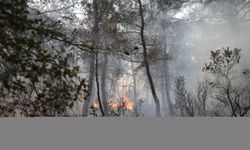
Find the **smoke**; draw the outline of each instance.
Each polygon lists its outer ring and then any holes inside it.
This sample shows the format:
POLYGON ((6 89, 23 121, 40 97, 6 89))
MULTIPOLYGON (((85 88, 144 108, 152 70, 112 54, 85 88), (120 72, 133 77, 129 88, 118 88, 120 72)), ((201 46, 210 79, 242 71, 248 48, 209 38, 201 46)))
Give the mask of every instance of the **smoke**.
MULTIPOLYGON (((175 88, 173 82, 176 76, 182 75, 185 76, 187 87, 195 92, 197 85, 197 81, 203 79, 204 75, 202 68, 207 61, 209 63, 210 51, 220 49, 223 47, 237 48, 241 48, 241 68, 245 68, 249 67, 250 61, 250 44, 249 40, 250 30, 250 22, 242 21, 242 14, 235 13, 234 4, 227 0, 219 0, 208 5, 196 4, 188 5, 182 8, 176 13, 171 11, 158 13, 153 6, 152 11, 148 12, 146 21, 150 22, 146 32, 149 37, 158 37, 163 43, 167 43, 167 51, 174 55, 174 59, 169 64, 172 82, 171 89, 175 88)), ((142 99, 145 100, 143 109, 146 116, 154 116, 154 104, 153 100, 146 76, 143 70, 141 74, 137 75, 137 91, 138 99, 142 99)), ((156 87, 158 91, 157 95, 161 99, 165 99, 161 95, 160 91, 164 89, 157 84, 163 81, 160 73, 156 72, 153 76, 156 87)), ((75 6, 73 11, 72 9, 68 10, 76 13, 75 23, 86 17, 75 12, 80 12, 80 6, 75 6)), ((39 5, 35 7, 41 10, 48 10, 56 8, 61 8, 57 0, 52 6, 48 5, 44 8, 39 5)), ((115 67, 120 69, 117 74, 120 75, 123 70, 129 70, 130 65, 124 63, 115 67)), ((55 18, 61 18, 65 12, 52 12, 49 14, 55 18)), ((120 81, 126 80, 127 81, 126 85, 132 85, 131 77, 121 76, 120 81)), ((128 93, 126 91, 118 96, 116 97, 124 96, 128 93)), ((114 64, 109 68, 114 68, 114 64)), ((122 62, 117 62, 115 63, 119 64, 122 62)), ((123 83, 118 84, 123 86, 123 83)), ((155 65, 162 65, 159 63, 155 65)), ((158 68, 153 71, 159 70, 158 68)), ((145 9, 148 11, 149 8, 145 9)), ((174 98, 172 97, 172 102, 174 98)))
MULTIPOLYGON (((174 59, 169 62, 171 77, 171 101, 174 102, 174 81, 176 76, 184 76, 187 88, 195 94, 197 87, 199 81, 203 80, 205 74, 202 70, 206 63, 210 62, 210 56, 212 50, 222 49, 224 47, 230 47, 230 49, 238 48, 242 49, 241 54, 242 55, 238 69, 242 70, 249 67, 250 61, 250 44, 249 40, 250 30, 250 23, 242 19, 242 15, 234 10, 235 5, 231 1, 225 0, 217 1, 205 6, 201 4, 188 5, 176 13, 171 13, 167 12, 153 15, 158 17, 153 22, 153 23, 147 31, 148 35, 156 35, 164 39, 162 41, 167 43, 167 51, 174 55, 174 59), (171 24, 171 21, 176 22, 171 24)), ((140 93, 144 93, 147 102, 144 106, 146 111, 146 116, 152 116, 154 112, 154 104, 151 95, 142 87, 140 89, 140 93)), ((160 91, 165 89, 158 89, 158 95, 161 100, 167 99, 161 96, 160 91)), ((154 75, 154 82, 157 83, 158 75, 154 75)), ((152 21, 151 17, 149 21, 152 21)))
MULTIPOLYGON (((186 79, 187 86, 194 90, 197 84, 197 80, 201 80, 204 75, 202 72, 202 68, 206 62, 209 62, 209 58, 212 50, 220 49, 223 47, 230 47, 230 49, 236 48, 240 48, 242 49, 241 53, 242 55, 240 64, 242 68, 247 68, 250 63, 250 49, 249 51, 250 45, 249 39, 250 31, 250 23, 240 19, 240 15, 235 13, 233 7, 235 6, 228 1, 221 1, 212 3, 209 7, 197 7, 192 10, 189 15, 190 20, 197 20, 194 22, 183 22, 179 24, 176 28, 177 34, 175 41, 176 49, 177 53, 177 57, 173 65, 175 75, 184 75, 186 79)), ((177 16, 181 16, 180 14, 177 16)))

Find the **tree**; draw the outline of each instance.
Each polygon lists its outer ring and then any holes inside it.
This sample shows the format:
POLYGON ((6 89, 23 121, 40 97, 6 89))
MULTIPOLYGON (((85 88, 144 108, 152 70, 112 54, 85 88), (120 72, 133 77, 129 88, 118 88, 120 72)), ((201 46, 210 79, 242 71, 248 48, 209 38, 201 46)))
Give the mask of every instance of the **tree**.
POLYGON ((211 61, 209 64, 205 64, 203 71, 205 71, 209 73, 214 76, 215 89, 212 91, 213 97, 221 103, 230 108, 232 118, 233 117, 242 116, 240 117, 246 116, 250 108, 250 104, 249 97, 245 92, 247 91, 246 88, 249 85, 237 85, 236 83, 240 81, 238 77, 235 74, 235 68, 240 62, 240 53, 241 49, 235 48, 231 51, 228 47, 221 50, 211 51, 211 58, 210 56, 211 61))
POLYGON ((193 117, 194 115, 194 98, 191 93, 186 90, 185 83, 185 78, 182 76, 180 76, 176 78, 175 85, 175 93, 176 109, 178 109, 180 110, 180 114, 182 117, 187 116, 193 117))
POLYGON ((54 40, 54 37, 60 38, 64 38, 65 35, 61 31, 59 23, 52 20, 45 16, 39 16, 39 11, 31 11, 27 9, 27 0, 11 1, 1 1, 0 20, 0 25, 2 26, 0 36, 1 37, 0 46, 1 51, 0 54, 1 61, 0 62, 0 94, 1 106, 5 111, 0 112, 2 116, 14 116, 18 115, 25 116, 69 116, 68 110, 72 108, 74 102, 83 98, 87 92, 85 88, 85 81, 78 76, 78 66, 73 66, 70 64, 71 54, 67 53, 65 44, 54 40))
POLYGON ((140 32, 141 40, 143 48, 143 51, 146 70, 147 75, 151 90, 154 100, 156 107, 156 114, 157 116, 161 116, 160 107, 160 102, 156 94, 156 93, 152 77, 150 71, 149 64, 147 58, 147 49, 144 32, 145 26, 143 10, 142 4, 141 0, 138 0, 139 8, 139 13, 141 20, 140 32))
MULTIPOLYGON (((120 2, 108 1, 93 1, 93 3, 89 3, 88 5, 90 9, 88 12, 89 17, 93 22, 93 31, 94 31, 94 27, 98 27, 98 34, 97 32, 92 32, 93 42, 93 49, 97 57, 94 59, 99 62, 95 62, 95 77, 97 85, 97 95, 102 103, 105 116, 108 116, 108 103, 107 98, 109 95, 107 92, 108 85, 107 78, 109 78, 112 73, 108 72, 110 66, 114 66, 109 63, 109 59, 113 58, 123 51, 124 48, 122 40, 127 40, 125 39, 119 40, 122 38, 124 38, 121 33, 118 33, 117 24, 121 22, 121 18, 120 13, 114 8, 115 6, 120 7, 120 2), (100 75, 100 81, 98 80, 100 75)), ((83 110, 85 116, 87 111, 89 101, 84 103, 83 110)), ((92 69, 94 68, 89 68, 92 69)))
POLYGON ((213 87, 213 82, 209 82, 211 81, 207 78, 205 78, 204 81, 198 83, 197 93, 197 97, 196 106, 195 106, 198 112, 198 115, 201 116, 205 117, 207 115, 206 104, 207 106, 207 101, 211 93, 211 91, 213 87))

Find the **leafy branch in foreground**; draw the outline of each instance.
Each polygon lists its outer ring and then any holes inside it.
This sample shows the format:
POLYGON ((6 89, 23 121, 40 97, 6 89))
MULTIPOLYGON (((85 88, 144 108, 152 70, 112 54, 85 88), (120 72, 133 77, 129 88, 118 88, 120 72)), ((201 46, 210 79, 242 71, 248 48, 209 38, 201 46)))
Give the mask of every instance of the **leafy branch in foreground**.
POLYGON ((37 14, 33 14, 27 8, 27 0, 21 0, 19 1, 9 2, 1 1, 0 20, 0 27, 1 25, 0 34, 0 98, 1 116, 15 116, 19 115, 24 116, 68 116, 68 110, 72 108, 75 101, 83 99, 87 92, 85 82, 86 81, 78 76, 79 67, 75 66, 70 63, 71 56, 60 43, 52 40, 52 36, 58 36, 63 35, 63 33, 54 21, 48 19, 44 22, 44 17, 30 17, 37 14))

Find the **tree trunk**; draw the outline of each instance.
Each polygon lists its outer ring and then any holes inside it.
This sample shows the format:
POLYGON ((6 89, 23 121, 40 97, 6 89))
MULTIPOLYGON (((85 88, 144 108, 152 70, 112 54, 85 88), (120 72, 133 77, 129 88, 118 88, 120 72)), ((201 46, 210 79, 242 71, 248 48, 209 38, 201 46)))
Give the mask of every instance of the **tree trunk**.
POLYGON ((96 62, 95 69, 96 69, 95 73, 96 81, 97 93, 97 97, 99 104, 99 106, 102 116, 105 116, 105 113, 104 112, 102 103, 100 95, 100 87, 98 75, 98 58, 99 50, 98 46, 99 48, 100 38, 99 33, 100 31, 99 26, 100 20, 99 15, 99 11, 98 0, 93 0, 94 14, 94 33, 93 31, 94 36, 95 40, 94 38, 95 43, 94 43, 96 47, 95 53, 96 55, 96 62))
POLYGON ((131 65, 133 80, 133 85, 134 83, 133 92, 135 106, 135 110, 134 110, 137 115, 138 113, 138 108, 137 110, 138 106, 137 93, 136 75, 134 69, 134 64, 132 59, 132 55, 130 55, 131 65))
MULTIPOLYGON (((114 1, 112 0, 113 1, 108 1, 107 3, 104 1, 101 6, 105 11, 102 15, 102 32, 101 36, 102 42, 102 46, 106 49, 108 49, 110 44, 109 43, 111 39, 110 37, 109 20, 108 22, 110 14, 111 16, 112 11, 112 7, 114 3, 114 1)), ((107 76, 107 68, 109 64, 108 60, 109 58, 108 56, 109 52, 104 50, 103 55, 104 60, 102 64, 101 81, 101 92, 103 107, 105 115, 105 116, 109 116, 108 104, 107 97, 107 93, 106 89, 107 87, 106 83, 107 84, 106 80, 107 76)))
POLYGON ((169 79, 170 81, 169 74, 169 69, 167 60, 166 56, 166 52, 164 50, 164 67, 165 65, 164 71, 165 83, 166 87, 165 85, 166 93, 167 103, 168 109, 168 113, 170 116, 174 116, 173 104, 172 103, 170 97, 170 83, 169 79))
POLYGON ((104 55, 104 59, 102 71, 101 80, 101 92, 103 105, 103 109, 106 117, 107 115, 108 117, 108 105, 106 95, 106 89, 105 91, 106 87, 106 78, 107 70, 108 60, 107 56, 108 57, 106 53, 104 55))
MULTIPOLYGON (((168 114, 167 103, 166 98, 166 94, 165 90, 161 90, 161 94, 162 104, 162 110, 165 116, 169 115, 168 114)), ((161 85, 162 87, 162 89, 165 89, 165 84, 161 85)))
POLYGON ((202 110, 202 116, 205 117, 206 117, 206 99, 203 99, 202 110))
POLYGON ((154 85, 150 71, 149 64, 147 58, 147 49, 145 40, 144 35, 144 31, 145 25, 142 6, 141 0, 138 0, 139 6, 139 11, 141 19, 141 29, 140 33, 142 45, 143 47, 143 51, 145 62, 146 72, 149 82, 150 88, 151 86, 151 91, 153 96, 156 107, 156 116, 161 116, 160 109, 160 103, 156 93, 154 85))
POLYGON ((97 98, 99 103, 99 107, 102 115, 104 118, 105 114, 102 103, 100 95, 100 86, 98 76, 98 50, 96 53, 96 80, 97 94, 97 98))
POLYGON ((93 92, 93 88, 95 68, 95 56, 92 52, 90 59, 89 72, 91 73, 89 74, 88 87, 89 94, 88 96, 84 102, 84 104, 82 110, 82 116, 85 117, 88 115, 88 110, 91 99, 93 92))

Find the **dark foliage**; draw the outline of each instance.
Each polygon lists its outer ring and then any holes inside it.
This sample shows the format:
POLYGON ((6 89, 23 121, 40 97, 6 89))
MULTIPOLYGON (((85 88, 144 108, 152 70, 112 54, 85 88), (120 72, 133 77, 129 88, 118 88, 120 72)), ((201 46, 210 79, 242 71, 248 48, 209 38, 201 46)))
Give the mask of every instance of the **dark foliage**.
POLYGON ((79 67, 73 66, 69 63, 70 56, 58 42, 51 40, 55 37, 60 37, 64 35, 57 23, 44 16, 39 16, 39 12, 34 12, 27 9, 27 0, 18 0, 16 1, 1 1, 0 4, 1 7, 0 12, 0 92, 1 109, 0 116, 14 116, 18 115, 27 116, 67 116, 67 109, 72 107, 75 101, 78 100, 83 99, 86 93, 86 89, 84 80, 79 78, 77 74, 79 67), (56 43, 57 47, 49 45, 52 42, 56 43))

